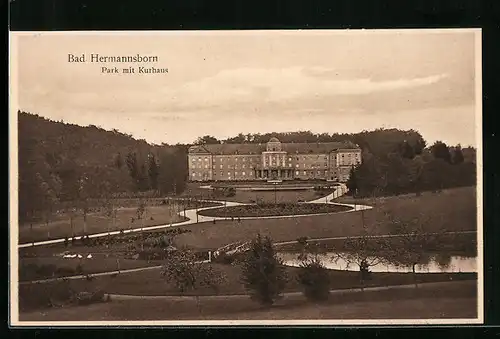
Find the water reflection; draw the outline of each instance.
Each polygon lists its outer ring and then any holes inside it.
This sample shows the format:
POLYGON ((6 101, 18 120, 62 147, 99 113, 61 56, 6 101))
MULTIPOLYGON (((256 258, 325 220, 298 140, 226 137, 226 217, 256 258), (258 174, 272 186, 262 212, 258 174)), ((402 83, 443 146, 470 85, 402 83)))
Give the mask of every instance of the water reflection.
MULTIPOLYGON (((477 272, 477 257, 453 256, 442 254, 435 254, 437 255, 428 254, 424 261, 416 265, 415 270, 416 273, 473 273, 477 272)), ((325 267, 329 269, 340 270, 359 271, 359 266, 341 258, 346 256, 333 253, 324 253, 317 255, 325 267), (333 257, 338 258, 333 261, 333 257)), ((370 267, 370 272, 398 272, 403 273, 412 272, 412 268, 399 265, 395 263, 390 263, 382 262, 370 267)), ((279 255, 283 260, 285 265, 298 267, 302 263, 297 257, 298 253, 280 252, 279 255)), ((373 263, 375 258, 370 258, 373 263)))

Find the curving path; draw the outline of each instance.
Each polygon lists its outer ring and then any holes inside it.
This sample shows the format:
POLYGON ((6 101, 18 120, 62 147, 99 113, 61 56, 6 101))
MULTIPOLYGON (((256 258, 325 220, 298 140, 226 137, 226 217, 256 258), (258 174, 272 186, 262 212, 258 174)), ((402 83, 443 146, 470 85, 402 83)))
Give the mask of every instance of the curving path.
MULTIPOLYGON (((185 210, 187 211, 185 213, 187 220, 181 222, 131 229, 97 233, 88 235, 89 238, 93 238, 104 237, 110 235, 116 235, 121 233, 125 234, 133 232, 148 231, 172 227, 184 226, 207 222, 211 222, 215 220, 226 220, 231 219, 226 217, 209 217, 201 215, 198 212, 203 210, 234 206, 249 205, 253 204, 227 201, 207 200, 202 200, 206 202, 222 203, 223 205, 212 206, 196 209, 185 210)), ((370 209, 372 208, 371 206, 350 204, 335 203, 330 200, 340 197, 347 192, 347 188, 345 184, 340 184, 335 190, 334 192, 324 197, 306 202, 304 203, 321 204, 329 204, 350 207, 350 210, 337 213, 346 213, 370 209)), ((315 214, 287 215, 284 216, 240 217, 241 220, 270 219, 292 218, 301 217, 323 215, 329 213, 319 213, 315 214)), ((33 242, 19 244, 17 248, 22 248, 55 244, 64 242, 65 238, 59 238, 45 241, 33 242)), ((179 212, 179 215, 183 215, 183 212, 179 212)))
MULTIPOLYGON (((49 278, 37 280, 24 281, 20 281, 19 284, 22 285, 35 284, 52 282, 57 281, 71 280, 84 279, 88 277, 94 277, 107 276, 117 274, 130 273, 144 271, 149 270, 160 269, 164 266, 160 265, 155 266, 141 267, 137 268, 120 270, 109 271, 97 273, 93 273, 84 275, 77 275, 61 277, 49 278)), ((211 262, 211 260, 204 260, 195 263, 207 263, 211 262)))
MULTIPOLYGON (((404 285, 398 285, 382 286, 358 288, 335 289, 331 289, 329 293, 336 294, 348 294, 364 292, 372 292, 388 290, 414 289, 417 288, 414 284, 406 284, 404 285)), ((111 300, 188 300, 192 300, 194 296, 192 295, 164 295, 150 296, 115 294, 105 294, 110 296, 111 300)), ((467 280, 460 281, 428 282, 418 284, 418 288, 446 288, 449 284, 462 285, 467 285, 472 284, 467 280)), ((230 294, 224 295, 220 295, 202 295, 198 297, 201 299, 208 300, 212 299, 213 300, 221 299, 225 300, 232 299, 249 299, 249 294, 230 294)), ((298 291, 296 292, 287 292, 283 293, 284 297, 300 296, 304 295, 302 291, 298 291)))
MULTIPOLYGON (((231 218, 223 217, 210 217, 199 215, 198 212, 202 210, 233 206, 246 205, 252 204, 226 201, 202 200, 206 202, 213 202, 222 203, 222 205, 206 207, 197 209, 186 210, 186 217, 189 219, 182 222, 140 228, 123 230, 123 233, 138 232, 142 230, 146 231, 177 226, 189 225, 216 220, 227 220, 231 218)), ((311 204, 330 204, 350 207, 350 210, 336 213, 347 213, 364 210, 372 209, 372 206, 352 204, 335 203, 331 201, 347 193, 347 185, 341 184, 334 192, 324 197, 305 202, 311 204)), ((118 271, 119 270, 89 274, 93 277, 106 276, 116 274, 137 272, 163 268, 159 265, 122 270, 118 271)), ((247 242, 230 243, 213 252, 215 256, 221 251, 231 254, 246 249, 250 243, 247 242)), ((41 283, 71 279, 84 279, 89 275, 76 275, 74 276, 60 277, 31 281, 23 281, 19 284, 26 284, 41 283)), ((327 213, 320 213, 318 214, 311 214, 278 216, 254 217, 242 217, 239 219, 266 219, 289 218, 329 214, 327 213)), ((19 244, 20 248, 64 242, 64 238, 32 243, 19 244)), ((120 230, 89 235, 89 238, 95 238, 109 235, 120 234, 120 230)), ((341 236, 343 237, 337 237, 314 239, 307 239, 310 241, 320 240, 347 239, 352 237, 341 236)), ((372 236, 376 238, 396 237, 401 235, 395 235, 389 234, 387 235, 380 235, 372 236)), ((274 243, 276 245, 283 245, 297 242, 295 240, 274 243)), ((477 231, 463 231, 461 232, 449 232, 452 233, 474 233, 477 231)), ((111 297, 121 297, 116 294, 111 297)), ((210 259, 201 262, 210 262, 210 259)))

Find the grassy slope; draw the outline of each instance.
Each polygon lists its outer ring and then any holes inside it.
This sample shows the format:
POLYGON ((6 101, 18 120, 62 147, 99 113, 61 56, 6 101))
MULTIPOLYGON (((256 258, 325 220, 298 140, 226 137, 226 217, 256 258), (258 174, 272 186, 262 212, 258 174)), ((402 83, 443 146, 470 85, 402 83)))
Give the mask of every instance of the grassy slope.
MULTIPOLYGON (((209 223, 200 224, 189 228, 191 232, 179 235, 175 238, 176 244, 208 249, 218 247, 233 242, 253 238, 257 232, 270 235, 275 241, 294 240, 301 236, 307 236, 313 238, 352 235, 359 234, 361 223, 360 212, 333 215, 317 216, 288 219, 257 220, 225 221, 219 221, 215 224, 209 223)), ((395 213, 399 213, 408 217, 423 211, 433 215, 437 221, 436 226, 443 226, 455 230, 469 230, 477 228, 470 215, 475 215, 474 202, 474 192, 472 188, 462 188, 443 192, 439 194, 427 193, 417 198, 412 196, 387 198, 378 201, 378 208, 365 212, 366 220, 376 220, 381 217, 380 210, 394 209, 395 213), (440 213, 445 213, 446 218, 440 218, 440 213)), ((54 264, 58 267, 76 269, 77 261, 73 260, 52 258, 54 254, 67 250, 84 255, 91 253, 95 256, 97 252, 110 253, 111 258, 102 260, 92 259, 84 266, 87 272, 101 272, 116 267, 116 261, 112 257, 119 254, 115 251, 125 251, 121 244, 108 249, 101 246, 94 247, 82 246, 72 246, 67 249, 60 245, 35 247, 20 250, 20 256, 36 256, 36 259, 21 259, 20 265, 32 263, 43 264, 54 264)), ((129 261, 122 259, 121 269, 146 266, 151 265, 146 260, 129 261)), ((373 232, 388 233, 387 227, 383 225, 373 232)))
MULTIPOLYGON (((167 283, 161 273, 161 269, 156 269, 139 272, 123 273, 116 276, 109 276, 95 277, 90 281, 83 279, 70 281, 71 287, 78 291, 89 291, 102 290, 107 293, 116 294, 143 295, 207 295, 246 294, 245 288, 240 281, 241 271, 238 266, 211 263, 212 267, 226 277, 225 282, 221 284, 216 292, 207 287, 194 291, 178 292, 173 284, 167 283)), ((411 273, 373 273, 370 281, 365 282, 365 286, 387 286, 411 284, 415 282, 411 273)), ((329 270, 332 289, 360 288, 359 272, 329 270)), ((433 282, 459 280, 476 280, 478 275, 465 273, 461 274, 436 273, 432 274, 416 274, 417 282, 433 282)), ((20 294, 28 296, 40 293, 45 293, 58 284, 58 282, 20 286, 20 294)), ((289 292, 300 291, 300 286, 295 278, 300 268, 292 267, 286 267, 288 281, 285 290, 289 292)))
POLYGON ((101 254, 93 254, 93 259, 66 259, 59 257, 48 257, 25 258, 20 259, 19 276, 20 281, 40 280, 55 277, 71 276, 76 275, 113 271, 118 269, 123 270, 160 265, 160 263, 156 261, 139 260, 119 258, 119 266, 116 258, 112 255, 108 256, 101 254), (49 277, 46 271, 37 272, 29 268, 30 265, 35 265, 38 267, 51 266, 55 267, 55 274, 49 277), (81 263, 82 270, 81 274, 77 271, 77 267, 81 263))
MULTIPOLYGON (((310 216, 288 219, 243 220, 239 223, 235 221, 219 221, 215 224, 209 223, 200 224, 192 228, 192 232, 180 235, 175 238, 176 244, 189 246, 197 248, 216 248, 232 242, 245 241, 254 238, 258 232, 264 235, 268 235, 275 241, 290 241, 304 236, 312 238, 359 235, 362 225, 362 212, 354 212, 319 216, 310 216)), ((385 212, 390 212, 398 219, 409 219, 423 215, 430 217, 432 229, 428 231, 444 228, 448 230, 477 230, 475 187, 469 187, 461 188, 446 190, 440 193, 427 192, 418 197, 414 195, 384 198, 377 201, 374 209, 363 212, 366 224, 373 229, 372 234, 386 234, 391 232, 385 212)))
POLYGON ((476 283, 471 280, 448 285, 444 290, 442 286, 430 287, 422 287, 418 289, 404 289, 359 293, 336 293, 331 296, 329 302, 323 305, 308 303, 301 295, 287 296, 270 309, 263 309, 247 297, 219 298, 200 298, 200 309, 198 309, 194 298, 178 299, 138 300, 125 300, 85 306, 20 313, 20 321, 71 321, 84 320, 88 321, 109 320, 136 320, 225 319, 378 319, 471 318, 477 317, 477 304, 476 283))

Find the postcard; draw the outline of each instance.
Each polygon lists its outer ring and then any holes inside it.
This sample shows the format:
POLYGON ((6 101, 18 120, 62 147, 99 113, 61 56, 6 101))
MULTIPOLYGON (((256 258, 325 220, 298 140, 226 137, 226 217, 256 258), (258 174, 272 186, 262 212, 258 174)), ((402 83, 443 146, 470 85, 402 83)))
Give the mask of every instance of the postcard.
POLYGON ((481 29, 393 29, 385 30, 272 30, 72 32, 10 32, 10 81, 10 322, 14 326, 214 325, 324 325, 477 324, 483 323, 483 277, 481 49, 481 29))

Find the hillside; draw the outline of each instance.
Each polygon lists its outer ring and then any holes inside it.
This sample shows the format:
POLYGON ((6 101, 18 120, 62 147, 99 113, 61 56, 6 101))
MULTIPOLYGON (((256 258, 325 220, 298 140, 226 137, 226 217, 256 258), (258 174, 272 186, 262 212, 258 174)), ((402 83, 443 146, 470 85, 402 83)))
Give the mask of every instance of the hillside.
MULTIPOLYGON (((164 146, 151 145, 143 140, 138 140, 115 130, 109 131, 93 126, 84 127, 72 124, 52 121, 36 115, 18 111, 19 196, 20 214, 21 219, 29 218, 61 201, 74 201, 86 198, 121 193, 143 191, 160 188, 157 181, 161 178, 159 167, 160 160, 176 155, 185 160, 185 147, 162 145, 164 146), (156 167, 156 182, 150 182, 155 175, 151 171, 152 166, 156 167)), ((184 164, 176 160, 170 162, 169 168, 184 164)), ((170 169, 162 172, 172 174, 170 169)), ((177 181, 182 182, 186 178, 182 178, 177 181)), ((163 191, 169 191, 166 186, 163 191)))

